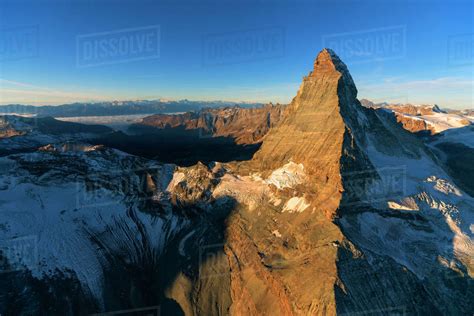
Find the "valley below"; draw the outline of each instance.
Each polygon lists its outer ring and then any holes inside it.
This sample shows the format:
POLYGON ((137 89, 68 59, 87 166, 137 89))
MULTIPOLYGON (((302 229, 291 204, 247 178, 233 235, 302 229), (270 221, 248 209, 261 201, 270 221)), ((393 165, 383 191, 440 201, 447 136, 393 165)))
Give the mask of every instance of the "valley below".
POLYGON ((75 315, 135 313, 143 309, 163 315, 472 315, 474 311, 474 142, 473 113, 444 111, 435 105, 379 104, 357 98, 357 88, 346 65, 331 49, 323 49, 290 104, 200 106, 169 113, 161 102, 147 105, 158 111, 122 116, 0 116, 0 315, 75 315))

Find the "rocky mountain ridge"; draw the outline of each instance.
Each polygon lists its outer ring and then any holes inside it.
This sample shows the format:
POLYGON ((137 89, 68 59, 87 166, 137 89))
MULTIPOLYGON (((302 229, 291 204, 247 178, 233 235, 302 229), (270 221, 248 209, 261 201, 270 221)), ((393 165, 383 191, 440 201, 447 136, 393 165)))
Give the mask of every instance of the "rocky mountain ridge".
POLYGON ((34 117, 24 117, 12 115, 4 115, 0 117, 0 156, 15 153, 36 151, 39 147, 47 145, 51 143, 73 141, 86 141, 91 138, 107 135, 112 132, 112 129, 101 125, 87 125, 76 123, 59 121, 51 117, 38 118, 34 117))
MULTIPOLYGON (((11 250, 13 242, 1 244, 2 253, 7 254, 6 265, 17 272, 14 276, 0 276, 0 282, 10 284, 9 291, 0 292, 1 313, 61 315, 123 310, 139 307, 160 305, 164 315, 333 315, 337 314, 418 315, 429 314, 464 315, 473 312, 474 199, 452 180, 444 164, 423 141, 405 129, 384 111, 363 107, 357 99, 357 90, 346 66, 332 50, 325 49, 317 56, 313 69, 303 81, 295 97, 284 111, 279 122, 269 128, 259 149, 250 160, 179 167, 142 158, 104 147, 56 143, 32 153, 9 155, 1 158, 0 195, 0 240, 17 241, 32 234, 38 257, 27 261, 19 260, 11 250), (45 296, 57 303, 46 306, 38 304, 45 296)), ((11 139, 19 142, 23 135, 11 139)), ((259 118, 269 115, 257 112, 259 118)))
POLYGON ((251 144, 259 142, 271 127, 275 126, 282 118, 285 106, 268 104, 262 107, 250 108, 231 107, 214 109, 210 108, 201 110, 197 112, 189 112, 182 114, 157 114, 146 117, 139 123, 131 127, 132 131, 137 133, 144 132, 153 132, 153 128, 159 129, 174 128, 183 128, 187 130, 199 130, 202 137, 229 137, 234 138, 237 144, 251 144), (147 129, 145 127, 152 127, 147 129))
MULTIPOLYGON (((260 149, 251 161, 223 166, 228 172, 221 176, 218 186, 212 190, 213 197, 224 191, 238 204, 226 222, 219 263, 230 283, 219 284, 214 281, 188 278, 186 271, 172 286, 168 294, 182 306, 186 306, 185 314, 197 314, 196 308, 186 297, 215 302, 212 306, 228 306, 229 314, 268 314, 270 310, 279 315, 330 314, 369 311, 382 314, 461 313, 472 309, 471 296, 461 289, 472 277, 472 211, 473 199, 454 185, 427 147, 395 122, 390 122, 373 110, 362 107, 356 98, 357 91, 347 69, 331 50, 323 50, 316 60, 314 70, 306 77, 281 122, 268 132, 260 149), (461 303, 457 306, 440 302, 442 297, 451 297, 461 303), (176 296, 178 287, 190 289, 185 296, 176 296), (231 293, 224 303, 216 293, 231 293), (466 279, 457 278, 454 284, 452 275, 460 272, 466 279), (360 285, 362 278, 368 287, 360 285), (459 269, 457 273, 445 269, 459 269)), ((191 243, 185 250, 192 254, 196 244, 191 243)))
POLYGON ((216 101, 201 101, 179 100, 175 101, 158 99, 160 100, 111 101, 107 102, 85 103, 76 103, 56 105, 35 106, 31 105, 16 104, 0 105, 0 114, 4 114, 43 117, 72 117, 95 116, 127 115, 161 113, 176 113, 188 111, 195 111, 209 107, 222 107, 238 105, 247 108, 258 107, 262 105, 261 103, 240 102, 216 101))
POLYGON ((471 125, 474 121, 474 117, 470 116, 468 111, 463 111, 443 110, 437 105, 392 104, 384 103, 380 103, 376 104, 368 100, 364 99, 360 102, 367 107, 382 110, 388 110, 392 112, 398 122, 407 130, 414 133, 423 132, 427 132, 432 135, 439 133, 452 128, 458 128, 471 125))

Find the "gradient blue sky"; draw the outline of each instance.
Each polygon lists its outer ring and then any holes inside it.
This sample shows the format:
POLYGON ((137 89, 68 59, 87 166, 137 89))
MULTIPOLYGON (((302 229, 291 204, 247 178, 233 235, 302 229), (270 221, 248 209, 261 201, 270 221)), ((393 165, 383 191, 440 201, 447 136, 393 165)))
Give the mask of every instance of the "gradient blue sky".
MULTIPOLYGON (((27 26, 37 26, 38 51, 34 56, 0 58, 0 103, 55 104, 82 101, 167 98, 173 99, 289 102, 296 92, 303 76, 311 70, 315 56, 323 47, 323 37, 346 32, 348 38, 369 30, 376 30, 373 36, 383 33, 386 27, 401 27, 405 30, 403 54, 384 56, 389 58, 369 58, 362 61, 349 58, 346 62, 359 90, 359 96, 379 101, 422 103, 436 103, 444 107, 461 108, 474 108, 473 83, 474 65, 473 48, 473 1, 336 1, 300 0, 288 2, 279 0, 239 1, 200 1, 196 0, 156 1, 22 1, 0 1, 0 29, 11 31, 27 26), (78 68, 76 62, 76 41, 78 36, 94 33, 149 26, 160 25, 160 58, 78 68), (275 55, 263 55, 245 60, 227 58, 221 65, 203 62, 205 39, 217 34, 232 39, 257 29, 256 38, 264 30, 274 28, 283 29, 284 48, 275 55), (450 41, 460 39, 471 48, 469 57, 461 60, 450 51, 450 41)), ((0 35, 0 56, 10 43, 0 35)))

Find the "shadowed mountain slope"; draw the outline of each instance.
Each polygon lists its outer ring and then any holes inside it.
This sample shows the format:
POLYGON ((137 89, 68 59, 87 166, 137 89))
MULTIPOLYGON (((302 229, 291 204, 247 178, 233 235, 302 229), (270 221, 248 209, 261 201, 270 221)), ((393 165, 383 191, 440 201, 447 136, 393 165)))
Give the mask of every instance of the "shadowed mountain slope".
MULTIPOLYGON (((387 120, 386 113, 363 107, 357 99, 357 90, 347 68, 332 50, 325 49, 317 56, 313 70, 304 79, 296 96, 284 111, 280 122, 269 128, 258 151, 248 161, 198 163, 188 167, 166 165, 99 146, 50 145, 30 154, 9 155, 0 159, 0 204, 1 240, 14 240, 26 234, 36 235, 39 264, 33 260, 21 266, 14 254, 6 258, 24 271, 28 287, 21 282, 7 291, 0 292, 0 302, 18 301, 22 311, 60 315, 65 309, 92 312, 161 305, 164 315, 334 315, 338 314, 413 315, 468 315, 473 313, 474 247, 473 243, 474 199, 455 184, 446 171, 444 165, 420 139, 402 127, 393 116, 387 120), (49 297, 56 300, 62 286, 66 297, 76 297, 55 312, 38 304, 38 297, 49 297), (27 297, 21 291, 25 288, 36 293, 27 297), (19 212, 17 200, 22 200, 19 212)), ((12 284, 13 278, 0 276, 1 284, 12 284)), ((181 131, 190 132, 178 121, 181 131)), ((196 138, 200 131, 191 129, 196 138)))

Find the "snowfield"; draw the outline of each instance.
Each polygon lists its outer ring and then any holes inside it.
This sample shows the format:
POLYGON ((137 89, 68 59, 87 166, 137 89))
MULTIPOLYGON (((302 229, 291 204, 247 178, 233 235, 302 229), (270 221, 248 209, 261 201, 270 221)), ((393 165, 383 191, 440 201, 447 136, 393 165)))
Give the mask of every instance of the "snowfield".
POLYGON ((3 251, 12 256, 6 259, 16 263, 15 269, 28 268, 37 279, 54 276, 58 270, 77 278, 85 288, 100 302, 102 301, 103 277, 104 270, 108 268, 102 253, 92 237, 102 235, 102 241, 106 240, 107 252, 122 252, 128 249, 133 261, 134 239, 146 238, 158 255, 163 250, 166 243, 186 222, 171 214, 159 217, 143 210, 140 204, 145 198, 140 199, 140 176, 134 173, 135 170, 151 170, 158 191, 164 190, 172 177, 173 169, 166 166, 156 166, 143 164, 139 159, 114 150, 93 152, 84 147, 85 151, 40 152, 0 158, 1 173, 0 178, 0 240, 4 241, 1 246, 3 251), (26 237, 34 241, 35 257, 27 253, 21 253, 27 260, 20 262, 13 257, 14 253, 7 247, 13 247, 8 241, 26 237), (130 182, 120 188, 114 185, 118 176, 130 182), (82 174, 76 170, 77 166, 88 171, 82 174), (95 183, 95 187, 90 186, 91 180, 95 183), (143 229, 145 235, 141 234, 139 229, 143 229), (35 173, 45 171, 40 175, 35 173))
MULTIPOLYGON (((433 159, 421 143, 415 138, 405 136, 397 132, 398 126, 377 113, 389 136, 382 140, 368 129, 365 134, 365 139, 358 139, 375 171, 391 168, 404 168, 403 194, 395 196, 388 195, 383 199, 377 199, 369 203, 376 211, 363 212, 356 216, 356 222, 343 217, 341 222, 351 237, 361 246, 381 255, 389 256, 415 273, 420 279, 436 277, 437 269, 432 263, 438 260, 447 261, 454 271, 463 271, 472 277, 474 276, 474 236, 471 227, 474 222, 474 199, 455 185, 453 180, 433 159), (419 220, 411 221, 404 218, 412 215, 419 216, 419 220), (391 142, 391 147, 385 146, 385 142, 391 142)), ((440 128, 449 128, 444 123, 449 124, 450 128, 459 127, 455 118, 448 119, 445 114, 439 113, 429 118, 434 122, 438 122, 440 128)), ((383 176, 379 180, 368 182, 374 187, 367 190, 369 192, 377 192, 388 186, 383 176)))

